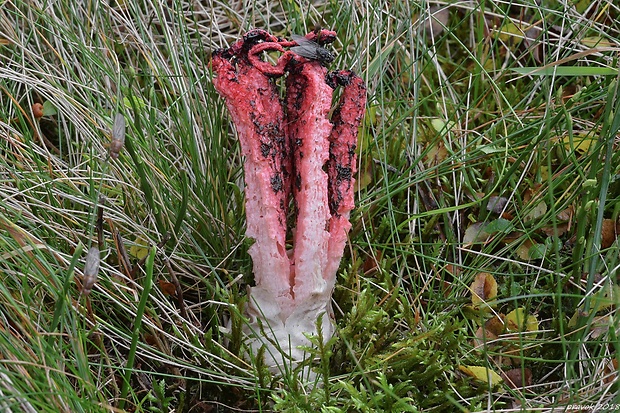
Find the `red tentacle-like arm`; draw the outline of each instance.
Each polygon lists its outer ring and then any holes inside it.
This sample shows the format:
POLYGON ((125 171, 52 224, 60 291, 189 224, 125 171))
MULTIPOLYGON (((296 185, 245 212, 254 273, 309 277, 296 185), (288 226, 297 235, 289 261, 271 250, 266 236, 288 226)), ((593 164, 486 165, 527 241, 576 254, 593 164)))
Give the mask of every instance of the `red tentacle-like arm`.
POLYGON ((287 131, 293 148, 294 172, 293 192, 297 215, 296 226, 293 243, 294 247, 293 258, 294 283, 293 290, 296 300, 315 300, 314 294, 323 293, 331 295, 332 283, 326 282, 324 272, 327 261, 327 251, 330 234, 328 230, 331 217, 329 207, 328 186, 328 175, 322 170, 329 158, 329 137, 332 130, 332 125, 328 117, 331 106, 333 90, 326 82, 327 69, 318 62, 313 61, 299 65, 292 70, 286 81, 286 102, 288 125, 287 131))
POLYGON ((290 145, 283 127, 284 121, 284 113, 275 84, 258 68, 250 63, 243 41, 234 45, 230 50, 239 50, 239 52, 220 51, 215 53, 212 60, 212 67, 217 76, 213 81, 215 87, 224 98, 238 133, 245 162, 244 166, 247 227, 246 235, 255 240, 249 251, 252 258, 256 284, 269 291, 276 302, 284 308, 291 302, 290 273, 290 262, 286 252, 286 222, 291 172, 290 145))
MULTIPOLYGON (((296 42, 279 39, 263 30, 252 30, 228 49, 215 52, 212 61, 215 88, 224 99, 237 131, 244 157, 247 236, 255 240, 249 251, 252 258, 255 285, 249 289, 249 302, 245 310, 250 322, 245 330, 252 351, 266 345, 266 362, 276 370, 287 361, 297 363, 305 357, 300 347, 311 345, 304 333, 316 333, 316 320, 322 320, 322 330, 325 341, 333 334, 330 302, 338 268, 350 227, 349 214, 353 207, 353 190, 358 129, 364 112, 366 93, 362 80, 350 71, 328 72, 321 61, 308 58, 313 52, 306 43, 303 57, 285 48, 297 46, 296 42), (338 85, 344 86, 342 96, 333 117, 329 119, 333 90, 338 85), (275 79, 287 73, 286 96, 282 100, 275 79), (265 51, 282 53, 274 66, 262 59, 265 51), (287 231, 287 217, 294 215, 295 226, 287 231), (292 248, 287 249, 287 234, 292 235, 292 248)), ((322 39, 322 44, 335 40, 335 32, 323 30, 320 34, 311 33, 305 37, 309 40, 322 39)))
POLYGON ((327 165, 327 172, 329 179, 329 205, 332 216, 329 227, 330 236, 325 273, 326 279, 335 278, 338 267, 345 247, 347 235, 351 227, 349 219, 350 213, 354 206, 354 175, 356 171, 356 152, 358 137, 358 130, 365 112, 366 96, 366 90, 363 80, 355 75, 352 71, 331 72, 327 81, 332 85, 338 84, 344 87, 339 104, 332 118, 333 128, 329 137, 330 147, 329 152, 330 156, 327 165))

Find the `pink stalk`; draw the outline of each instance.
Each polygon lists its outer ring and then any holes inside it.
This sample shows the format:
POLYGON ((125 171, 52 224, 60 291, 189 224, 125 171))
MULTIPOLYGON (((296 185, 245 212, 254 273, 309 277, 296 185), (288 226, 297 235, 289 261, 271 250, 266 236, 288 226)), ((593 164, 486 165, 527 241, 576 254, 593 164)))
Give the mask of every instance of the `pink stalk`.
MULTIPOLYGON (((302 57, 283 48, 297 46, 295 42, 281 40, 262 30, 253 30, 228 49, 215 52, 212 61, 215 88, 224 98, 236 127, 245 161, 244 165, 247 227, 246 235, 255 241, 249 251, 252 258, 256 286, 249 288, 249 300, 246 310, 249 322, 245 331, 249 338, 250 347, 254 353, 262 346, 266 346, 265 361, 276 372, 288 362, 294 366, 305 358, 301 347, 311 345, 305 334, 317 334, 317 321, 321 320, 320 326, 325 342, 334 334, 330 301, 340 260, 343 254, 349 228, 349 214, 353 207, 353 189, 358 128, 364 111, 366 96, 363 82, 350 71, 327 73, 321 62, 302 57), (288 209, 293 196, 296 227, 291 229, 293 249, 286 251, 288 209), (340 105, 330 122, 329 115, 333 90, 337 83, 344 87, 340 105), (287 73, 285 109, 273 79, 287 73), (282 53, 275 66, 260 59, 263 51, 277 51, 282 53)), ((325 42, 335 40, 335 32, 323 30, 319 35, 325 42)), ((314 32, 306 36, 310 41, 317 37, 314 32)))

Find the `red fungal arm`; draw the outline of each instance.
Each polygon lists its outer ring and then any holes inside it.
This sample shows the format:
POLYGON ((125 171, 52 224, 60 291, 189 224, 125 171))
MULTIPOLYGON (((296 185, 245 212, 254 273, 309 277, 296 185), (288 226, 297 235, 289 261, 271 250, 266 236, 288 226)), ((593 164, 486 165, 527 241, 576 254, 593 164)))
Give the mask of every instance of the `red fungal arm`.
POLYGON ((319 33, 312 32, 308 33, 305 37, 309 40, 314 41, 318 40, 321 45, 332 43, 336 40, 337 34, 336 32, 331 30, 321 29, 319 33))
POLYGON ((245 161, 245 190, 247 225, 246 235, 255 240, 249 250, 253 263, 256 284, 271 292, 280 305, 287 306, 290 302, 290 262, 285 249, 286 224, 291 168, 289 143, 283 128, 284 114, 276 87, 270 79, 250 63, 243 54, 230 56, 224 51, 215 53, 212 60, 212 67, 217 76, 213 81, 214 86, 224 99, 236 127, 245 161))
POLYGON ((345 86, 339 104, 332 118, 333 128, 329 138, 330 146, 329 152, 330 156, 327 165, 327 173, 329 177, 329 205, 332 216, 329 228, 330 236, 327 263, 324 276, 328 279, 336 275, 346 242, 347 234, 351 226, 349 219, 350 212, 354 207, 354 175, 356 171, 356 150, 358 138, 358 130, 365 111, 366 97, 366 90, 363 80, 350 71, 331 72, 328 81, 332 85, 336 83, 345 86))
POLYGON ((281 44, 274 42, 267 42, 258 44, 251 49, 249 53, 249 60, 251 64, 265 75, 277 77, 283 76, 285 72, 285 68, 288 63, 294 56, 293 52, 285 52, 281 44), (261 60, 260 58, 263 51, 278 51, 283 53, 275 66, 274 66, 267 62, 261 60))
POLYGON ((325 81, 327 70, 318 62, 311 61, 297 65, 289 74, 286 84, 287 91, 286 98, 288 125, 288 132, 293 149, 295 175, 293 185, 293 191, 297 213, 293 260, 294 270, 294 295, 296 300, 304 301, 313 293, 327 289, 330 295, 334 284, 326 286, 323 273, 327 260, 327 252, 329 239, 328 224, 331 217, 328 204, 328 175, 322 170, 329 157, 329 143, 328 138, 333 128, 328 118, 333 91, 325 81))

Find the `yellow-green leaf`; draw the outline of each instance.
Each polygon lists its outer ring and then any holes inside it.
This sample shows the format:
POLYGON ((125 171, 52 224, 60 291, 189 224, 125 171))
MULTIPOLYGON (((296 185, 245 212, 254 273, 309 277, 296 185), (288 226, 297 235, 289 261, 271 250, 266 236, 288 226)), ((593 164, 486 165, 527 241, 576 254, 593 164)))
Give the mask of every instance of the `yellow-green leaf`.
POLYGON ((49 101, 45 101, 43 104, 43 116, 52 116, 57 114, 57 110, 53 104, 49 101))
POLYGON ((440 133, 445 134, 445 132, 451 130, 454 126, 454 122, 447 122, 442 119, 438 118, 435 118, 431 119, 431 124, 433 128, 436 131, 440 133))
POLYGON ((459 370, 465 374, 478 380, 487 383, 491 384, 493 386, 500 384, 503 380, 500 375, 493 371, 485 367, 481 366, 464 366, 460 365, 462 366, 458 366, 459 370))
POLYGON ((590 134, 575 134, 566 136, 562 139, 562 143, 567 151, 573 151, 579 154, 587 154, 595 146, 598 141, 596 137, 590 134))
POLYGON ((537 317, 534 315, 527 315, 524 308, 517 308, 506 315, 504 321, 506 325, 507 330, 513 332, 519 332, 523 331, 530 332, 535 332, 539 330, 537 317))
POLYGON ((361 167, 357 174, 356 181, 355 185, 356 191, 360 191, 365 188, 372 183, 373 179, 373 175, 372 170, 373 167, 372 160, 368 159, 364 159, 366 160, 362 161, 361 167))
POLYGON ((487 222, 477 222, 470 225, 465 231, 463 238, 463 243, 465 244, 482 243, 486 242, 490 238, 491 234, 486 231, 487 222))
MULTIPOLYGON (((611 288, 608 286, 601 289, 592 296, 590 300, 590 312, 595 312, 595 313, 609 309, 620 304, 620 286, 616 285, 611 288)), ((588 317, 590 313, 585 312, 582 305, 574 314, 569 322, 568 327, 572 329, 576 327, 580 318, 583 317, 588 317)))
POLYGON ((143 109, 146 107, 146 103, 142 99, 138 97, 132 96, 131 98, 127 97, 124 97, 123 100, 124 105, 126 108, 133 109, 134 104, 137 109, 143 109))
POLYGON ((591 48, 602 47, 614 47, 615 45, 614 43, 607 39, 603 37, 597 36, 588 36, 590 37, 585 37, 580 40, 582 44, 586 46, 591 48))
POLYGON ((499 37, 502 41, 507 42, 512 40, 517 44, 522 40, 524 32, 522 28, 518 27, 511 21, 508 21, 498 30, 493 31, 494 37, 499 37))
POLYGON ((527 222, 537 219, 545 215, 548 209, 546 203, 541 200, 538 200, 537 204, 528 210, 526 214, 525 213, 524 221, 527 222))
POLYGON ((140 237, 136 237, 135 244, 129 248, 129 253, 133 256, 140 260, 146 257, 149 253, 148 243, 140 237))

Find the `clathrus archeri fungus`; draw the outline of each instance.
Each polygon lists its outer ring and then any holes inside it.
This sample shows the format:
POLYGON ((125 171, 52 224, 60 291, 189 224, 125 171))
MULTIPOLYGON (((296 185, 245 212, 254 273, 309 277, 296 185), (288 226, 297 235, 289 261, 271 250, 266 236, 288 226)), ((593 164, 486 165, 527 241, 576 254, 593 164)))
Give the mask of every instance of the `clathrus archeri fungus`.
POLYGON ((354 205, 354 175, 356 168, 356 149, 358 130, 365 109, 366 90, 362 80, 351 71, 330 72, 322 65, 333 61, 333 55, 321 46, 335 40, 336 33, 328 30, 312 32, 305 37, 310 42, 288 41, 276 37, 263 30, 257 29, 251 31, 229 48, 215 51, 212 58, 215 88, 225 100, 240 140, 244 162, 247 228, 246 235, 255 241, 248 251, 252 258, 255 286, 249 288, 249 300, 246 308, 249 324, 245 331, 254 354, 262 345, 266 346, 265 361, 273 370, 283 369, 284 365, 294 366, 305 358, 302 346, 311 346, 305 334, 316 335, 318 324, 325 342, 333 335, 333 315, 331 309, 331 295, 350 226, 349 215, 354 205), (343 88, 339 104, 330 117, 333 89, 340 84, 343 88), (275 79, 286 74, 286 95, 282 100, 275 79), (263 61, 265 51, 281 53, 275 64, 263 61), (295 222, 287 232, 287 222, 295 222))

